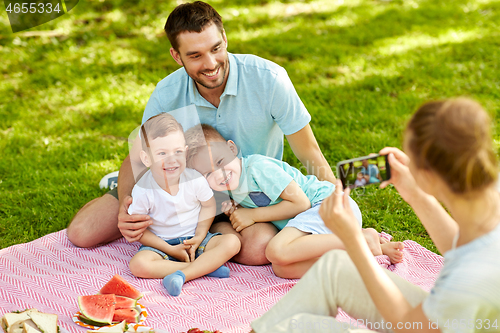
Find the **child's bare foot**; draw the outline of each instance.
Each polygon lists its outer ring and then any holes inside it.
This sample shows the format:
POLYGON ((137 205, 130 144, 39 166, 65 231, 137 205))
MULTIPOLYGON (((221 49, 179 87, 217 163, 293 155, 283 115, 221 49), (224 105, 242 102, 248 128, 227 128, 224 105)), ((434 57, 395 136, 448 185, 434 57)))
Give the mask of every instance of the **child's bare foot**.
POLYGON ((391 241, 381 236, 379 236, 379 240, 380 244, 384 244, 389 242, 391 241))
POLYGON ((362 230, 362 232, 367 242, 369 248, 374 256, 382 255, 383 253, 380 242, 378 233, 375 229, 371 228, 367 228, 362 230))
POLYGON ((388 256, 390 260, 391 264, 400 263, 403 259, 403 254, 404 244, 401 242, 388 242, 380 245, 383 254, 388 256))

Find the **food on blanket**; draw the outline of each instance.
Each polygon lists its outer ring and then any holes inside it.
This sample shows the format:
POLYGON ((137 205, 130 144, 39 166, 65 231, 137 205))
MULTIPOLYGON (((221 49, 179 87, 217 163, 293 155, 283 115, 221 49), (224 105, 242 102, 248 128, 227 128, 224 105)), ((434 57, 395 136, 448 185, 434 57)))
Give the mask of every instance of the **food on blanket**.
POLYGON ((193 328, 189 329, 186 333, 223 333, 217 330, 215 331, 201 330, 198 328, 193 328))
POLYGON ((98 295, 78 296, 78 303, 81 314, 86 318, 94 322, 107 324, 111 324, 112 322, 115 309, 115 305, 116 299, 114 294, 108 294, 104 295, 98 295))
POLYGON ((82 315, 79 315, 78 318, 78 320, 85 324, 97 327, 101 327, 109 325, 109 324, 97 322, 91 320, 82 315))
POLYGON ((59 317, 55 314, 43 313, 35 309, 30 309, 22 312, 12 313, 6 313, 2 319, 2 327, 6 333, 58 333, 57 319, 59 317))
POLYGON ((115 295, 116 299, 115 308, 115 310, 122 309, 126 309, 135 308, 137 304, 137 300, 128 297, 115 295))
POLYGON ((125 321, 128 323, 135 323, 139 322, 140 313, 134 308, 130 308, 126 309, 121 309, 115 310, 113 317, 113 322, 118 322, 125 321))
POLYGON ((111 294, 128 297, 136 300, 140 299, 143 295, 135 288, 119 275, 117 274, 103 286, 99 292, 101 294, 111 294))
POLYGON ((58 333, 57 321, 58 317, 56 314, 51 314, 36 312, 32 312, 28 314, 32 320, 41 332, 46 333, 58 333))
POLYGON ((30 312, 37 311, 36 309, 29 309, 22 312, 18 312, 6 313, 2 318, 2 327, 5 332, 5 333, 9 333, 11 329, 15 328, 16 330, 20 327, 22 331, 22 323, 26 320, 30 320, 30 317, 28 315, 30 312))
POLYGON ((143 296, 140 292, 119 275, 115 275, 103 286, 97 295, 81 296, 78 297, 78 303, 80 310, 77 319, 83 323, 97 327, 106 326, 110 324, 125 321, 129 323, 139 323, 140 319, 140 311, 136 310, 137 304, 137 300, 143 296))
POLYGON ((32 320, 27 320, 23 322, 23 326, 22 333, 39 333, 41 332, 36 325, 32 320))
POLYGON ((128 324, 125 322, 127 321, 121 321, 123 322, 110 326, 103 327, 97 330, 87 330, 87 333, 107 332, 108 333, 122 333, 128 331, 128 324))

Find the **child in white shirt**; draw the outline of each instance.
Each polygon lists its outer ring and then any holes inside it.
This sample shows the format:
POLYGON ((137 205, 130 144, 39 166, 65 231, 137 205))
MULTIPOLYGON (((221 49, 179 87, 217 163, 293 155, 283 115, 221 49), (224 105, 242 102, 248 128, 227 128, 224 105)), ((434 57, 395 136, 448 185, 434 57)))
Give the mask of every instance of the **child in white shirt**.
POLYGON ((212 234, 208 232, 215 215, 216 205, 212 192, 205 178, 195 170, 186 168, 186 156, 187 148, 182 127, 169 113, 163 113, 149 119, 141 128, 142 150, 140 154, 142 163, 149 169, 134 186, 132 193, 133 201, 128 210, 129 214, 149 214, 152 222, 139 241, 142 245, 128 265, 135 276, 145 278, 163 278, 163 284, 171 296, 179 296, 185 282, 205 275, 219 277, 229 277, 229 269, 222 265, 240 251, 240 240, 234 235, 212 234))

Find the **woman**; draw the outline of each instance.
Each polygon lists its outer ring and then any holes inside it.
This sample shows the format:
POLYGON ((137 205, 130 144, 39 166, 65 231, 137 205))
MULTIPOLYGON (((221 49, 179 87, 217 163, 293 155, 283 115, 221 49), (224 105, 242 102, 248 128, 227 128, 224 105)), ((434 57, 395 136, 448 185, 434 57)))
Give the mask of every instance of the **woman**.
POLYGON ((389 155, 391 179, 383 183, 382 188, 392 183, 417 214, 440 252, 444 254, 444 265, 433 289, 428 293, 382 268, 377 264, 366 245, 347 202, 349 190, 342 195, 339 185, 335 192, 322 203, 320 213, 325 223, 345 243, 346 251, 334 250, 323 256, 307 273, 288 294, 263 316, 251 324, 255 332, 328 332, 413 331, 424 332, 433 330, 447 332, 499 331, 500 320, 500 196, 496 189, 498 167, 490 131, 490 119, 478 103, 467 99, 459 99, 426 103, 418 109, 407 126, 404 144, 405 153, 395 148, 384 148, 380 153, 389 155), (358 320, 350 323, 339 323, 334 318, 339 307, 358 320), (441 203, 447 207, 452 216, 446 212, 441 203))

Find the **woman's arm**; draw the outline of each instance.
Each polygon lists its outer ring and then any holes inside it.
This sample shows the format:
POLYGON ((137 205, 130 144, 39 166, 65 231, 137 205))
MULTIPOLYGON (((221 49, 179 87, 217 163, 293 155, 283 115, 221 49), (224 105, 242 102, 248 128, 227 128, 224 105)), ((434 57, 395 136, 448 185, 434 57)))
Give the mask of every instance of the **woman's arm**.
POLYGON ((424 192, 416 183, 408 168, 409 162, 409 157, 399 149, 390 147, 381 150, 380 154, 385 155, 389 154, 389 163, 391 170, 391 178, 381 184, 381 188, 385 187, 389 184, 393 184, 405 201, 409 203, 422 223, 438 250, 443 254, 451 248, 453 239, 458 231, 458 226, 454 220, 434 197, 424 192))
POLYGON ((375 305, 384 319, 392 324, 395 331, 405 331, 397 329, 403 322, 403 328, 405 323, 411 323, 411 329, 406 331, 410 332, 414 331, 423 332, 431 331, 431 327, 430 322, 423 312, 421 306, 413 308, 407 301, 402 293, 374 259, 349 205, 349 189, 346 189, 343 196, 341 192, 341 185, 337 183, 337 188, 331 196, 324 200, 320 208, 319 213, 324 221, 326 226, 342 240, 350 257, 357 268, 366 287, 375 305), (422 329, 416 330, 412 330, 417 327, 422 329))
POLYGON ((265 222, 281 220, 294 217, 298 214, 310 208, 311 206, 309 199, 297 183, 293 179, 286 188, 282 192, 280 196, 283 200, 277 204, 271 206, 254 208, 239 208, 233 211, 230 217, 230 220, 234 229, 238 232, 251 225, 257 222, 265 222))

